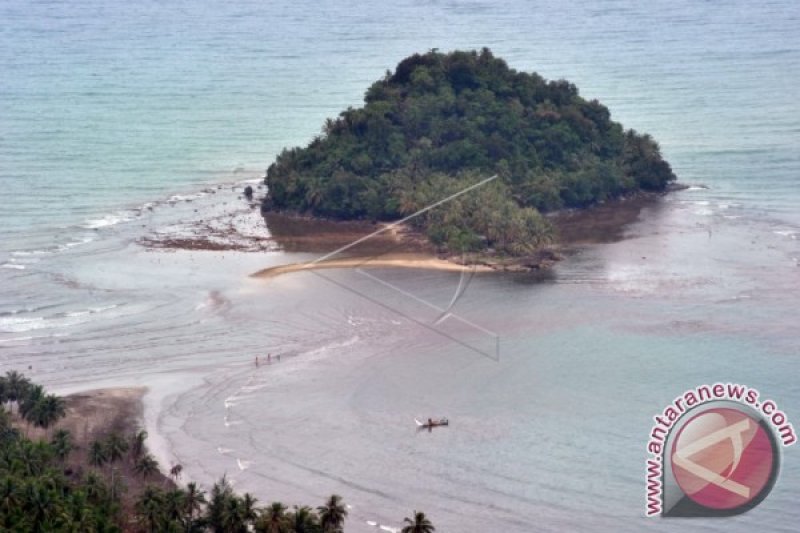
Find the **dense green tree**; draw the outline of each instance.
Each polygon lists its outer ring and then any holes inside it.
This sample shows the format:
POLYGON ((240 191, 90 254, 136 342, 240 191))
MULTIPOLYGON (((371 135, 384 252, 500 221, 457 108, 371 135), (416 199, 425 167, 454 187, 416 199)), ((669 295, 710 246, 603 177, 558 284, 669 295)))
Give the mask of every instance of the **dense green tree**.
POLYGON ((188 482, 185 493, 185 507, 184 511, 187 519, 187 531, 191 531, 194 524, 195 517, 200 515, 207 501, 205 497, 205 491, 199 488, 195 482, 188 482))
POLYGON ((94 440, 90 445, 88 452, 88 460, 90 464, 98 468, 102 467, 108 460, 108 453, 105 444, 98 440, 94 440))
POLYGON ((255 524, 255 531, 259 533, 291 533, 291 525, 290 520, 286 513, 287 507, 279 502, 274 502, 267 508, 262 511, 255 524))
POLYGON ((581 98, 575 85, 562 80, 548 82, 535 73, 517 72, 485 48, 479 52, 425 53, 407 57, 366 91, 364 108, 347 108, 337 118, 326 120, 322 134, 305 147, 282 150, 267 172, 268 195, 262 208, 276 208, 341 219, 365 218, 391 220, 425 207, 489 175, 496 174, 501 178, 478 196, 490 203, 473 216, 458 216, 465 208, 448 204, 415 221, 436 243, 447 248, 480 250, 490 248, 507 255, 525 255, 553 238, 552 228, 538 213, 568 207, 581 207, 640 190, 662 191, 675 177, 654 140, 611 121, 609 110, 595 100, 581 98), (496 243, 491 242, 488 229, 499 235, 496 243), (494 209, 503 214, 491 217, 494 209))
POLYGON ((147 432, 144 430, 139 430, 131 437, 131 443, 130 450, 131 456, 134 461, 138 460, 145 452, 146 440, 148 436, 147 432))
POLYGON ((431 522, 425 515, 424 513, 415 511, 413 519, 406 517, 404 520, 405 526, 401 529, 402 533, 433 533, 436 529, 431 522))
POLYGON ((140 475, 145 479, 146 479, 157 473, 159 469, 157 461, 148 453, 144 453, 136 462, 134 466, 135 472, 140 475))
POLYGON ((347 508, 343 502, 341 496, 334 494, 328 498, 324 505, 317 508, 322 529, 324 533, 338 533, 342 531, 345 520, 348 514, 347 508))
POLYGON ((30 381, 17 371, 8 371, 3 381, 3 399, 7 402, 12 405, 23 398, 31 384, 30 381))
POLYGON ((140 523, 145 526, 146 530, 152 532, 157 532, 162 530, 166 518, 164 511, 164 495, 162 490, 154 486, 148 485, 141 494, 135 505, 135 509, 140 523))
POLYGON ((54 453, 59 460, 63 461, 67 459, 67 458, 74 448, 74 445, 71 433, 66 430, 62 429, 55 432, 52 438, 51 443, 54 453))
POLYGON ((122 459, 129 448, 129 443, 117 433, 113 431, 106 439, 104 444, 108 460, 113 463, 122 459))
POLYGON ((306 506, 299 507, 295 505, 292 512, 288 514, 288 520, 292 533, 318 533, 320 530, 318 519, 316 515, 310 507, 306 506))

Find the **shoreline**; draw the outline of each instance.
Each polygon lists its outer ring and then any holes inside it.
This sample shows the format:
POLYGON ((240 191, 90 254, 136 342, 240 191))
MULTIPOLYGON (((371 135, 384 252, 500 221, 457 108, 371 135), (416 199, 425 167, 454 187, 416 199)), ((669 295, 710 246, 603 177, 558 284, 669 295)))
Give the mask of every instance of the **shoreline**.
POLYGON ((457 263, 431 255, 416 253, 396 253, 377 257, 363 256, 352 256, 340 259, 332 259, 318 262, 294 263, 265 268, 250 275, 251 278, 268 279, 295 272, 330 269, 359 268, 399 268, 418 269, 453 272, 467 272, 471 271, 486 272, 495 270, 487 265, 476 264, 470 265, 457 263))

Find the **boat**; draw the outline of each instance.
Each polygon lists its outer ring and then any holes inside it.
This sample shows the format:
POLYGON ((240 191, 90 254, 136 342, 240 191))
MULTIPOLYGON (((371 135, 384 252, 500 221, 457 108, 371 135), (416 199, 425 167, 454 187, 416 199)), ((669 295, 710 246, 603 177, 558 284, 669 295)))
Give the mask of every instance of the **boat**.
POLYGON ((448 426, 450 421, 446 418, 436 419, 430 419, 425 422, 420 421, 419 419, 415 418, 416 423, 418 428, 423 429, 429 429, 434 427, 443 426, 448 426))

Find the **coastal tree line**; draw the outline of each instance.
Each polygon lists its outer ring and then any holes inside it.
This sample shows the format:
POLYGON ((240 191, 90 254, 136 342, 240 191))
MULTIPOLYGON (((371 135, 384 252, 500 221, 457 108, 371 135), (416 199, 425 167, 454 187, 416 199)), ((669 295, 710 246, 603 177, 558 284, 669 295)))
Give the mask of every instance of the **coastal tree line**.
POLYGON ((661 191, 676 177, 661 155, 659 145, 648 135, 624 129, 597 100, 582 99, 576 86, 566 81, 547 81, 538 74, 515 71, 485 48, 480 51, 431 52, 409 56, 367 89, 363 108, 349 108, 324 124, 322 132, 305 147, 285 148, 267 170, 268 193, 262 209, 278 209, 338 219, 395 220, 443 198, 446 193, 475 183, 479 177, 498 174, 500 179, 460 202, 450 202, 413 222, 442 248, 481 250, 493 249, 504 255, 523 255, 554 239, 553 229, 541 213, 567 208, 579 208, 642 190, 661 191))
MULTIPOLYGON (((348 511, 340 496, 333 495, 316 508, 305 506, 288 507, 279 501, 262 507, 251 493, 237 494, 224 476, 208 492, 192 481, 180 487, 182 467, 175 464, 170 470, 170 477, 165 477, 146 446, 147 433, 141 429, 128 436, 113 430, 93 437, 83 450, 70 432, 57 426, 67 413, 64 399, 45 390, 16 371, 10 371, 0 378, 0 530, 22 532, 111 533, 115 532, 234 533, 343 533, 348 511), (29 438, 29 432, 38 430, 45 436, 38 439, 29 438), (130 491, 134 484, 139 490, 130 491)), ((436 530, 424 513, 414 511, 413 517, 404 519, 403 533, 429 533, 436 530)))

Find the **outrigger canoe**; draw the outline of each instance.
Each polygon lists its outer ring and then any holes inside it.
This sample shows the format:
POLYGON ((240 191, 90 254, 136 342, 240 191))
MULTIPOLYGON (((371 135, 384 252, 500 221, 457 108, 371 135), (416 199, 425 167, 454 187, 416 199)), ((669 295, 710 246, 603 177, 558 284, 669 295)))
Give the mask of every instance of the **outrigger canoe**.
POLYGON ((449 426, 449 420, 445 418, 434 420, 429 421, 431 422, 423 422, 415 418, 415 421, 419 429, 420 428, 431 428, 441 426, 449 426))

